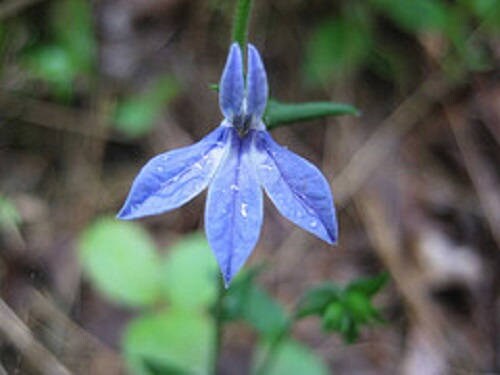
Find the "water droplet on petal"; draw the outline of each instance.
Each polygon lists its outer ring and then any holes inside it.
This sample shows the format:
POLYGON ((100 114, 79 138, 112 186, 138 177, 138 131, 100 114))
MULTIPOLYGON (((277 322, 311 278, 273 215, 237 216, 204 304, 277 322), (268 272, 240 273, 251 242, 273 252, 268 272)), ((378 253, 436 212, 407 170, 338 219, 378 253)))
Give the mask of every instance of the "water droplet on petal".
POLYGON ((199 162, 198 162, 194 164, 195 168, 199 169, 200 170, 204 169, 203 168, 202 164, 199 162))
POLYGON ((240 189, 237 185, 233 184, 231 186, 230 184, 230 189, 234 191, 239 191, 240 189))
POLYGON ((248 215, 247 209, 248 205, 247 203, 242 203, 241 206, 240 212, 243 217, 247 217, 248 215))
POLYGON ((271 165, 267 164, 262 164, 261 163, 260 168, 266 170, 270 171, 274 168, 271 165))
POLYGON ((159 166, 155 169, 159 172, 163 172, 164 171, 164 167, 160 166, 159 166))
POLYGON ((314 228, 317 227, 318 223, 314 218, 313 220, 311 220, 309 224, 310 226, 310 227, 314 228))

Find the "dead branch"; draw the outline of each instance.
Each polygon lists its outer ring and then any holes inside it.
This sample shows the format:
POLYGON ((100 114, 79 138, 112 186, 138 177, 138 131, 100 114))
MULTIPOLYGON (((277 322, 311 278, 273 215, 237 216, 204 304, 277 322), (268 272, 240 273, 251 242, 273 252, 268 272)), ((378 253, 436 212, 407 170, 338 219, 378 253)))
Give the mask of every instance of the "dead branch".
POLYGON ((42 375, 71 375, 70 371, 56 359, 54 355, 50 352, 40 343, 36 339, 28 327, 24 323, 10 308, 1 298, 0 301, 0 333, 21 352, 32 367, 38 369, 42 375))

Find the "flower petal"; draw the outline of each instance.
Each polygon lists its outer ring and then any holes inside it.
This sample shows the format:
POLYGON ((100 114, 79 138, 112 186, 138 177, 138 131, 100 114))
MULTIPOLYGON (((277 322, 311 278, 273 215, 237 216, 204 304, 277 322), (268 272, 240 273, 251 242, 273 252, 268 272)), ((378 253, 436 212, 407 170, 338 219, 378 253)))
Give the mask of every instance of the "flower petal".
POLYGON ((219 103, 222 113, 226 118, 231 119, 236 115, 240 114, 244 95, 244 81, 241 49, 237 43, 233 43, 230 49, 219 85, 219 103))
POLYGON ((220 126, 196 144, 161 154, 151 159, 142 169, 134 181, 127 199, 117 218, 128 220, 166 212, 182 205, 190 200, 203 191, 211 180, 223 157, 228 148, 225 142, 230 128, 220 126))
POLYGON ((205 213, 205 225, 207 237, 210 245, 214 252, 225 281, 227 287, 233 277, 237 273, 251 253, 258 240, 261 228, 263 215, 263 200, 262 191, 257 178, 251 154, 254 150, 252 145, 255 132, 251 131, 243 138, 239 137, 235 130, 231 128, 231 147, 229 153, 222 163, 209 187, 205 213))
POLYGON ((260 118, 263 116, 266 106, 268 95, 268 85, 266 73, 263 62, 257 49, 252 44, 248 44, 248 49, 247 95, 247 113, 256 117, 256 118, 260 118))
POLYGON ((259 152, 255 154, 257 167, 257 175, 266 192, 281 214, 305 230, 332 244, 337 241, 338 233, 336 216, 330 187, 326 179, 316 167, 306 160, 276 143, 266 131, 259 131, 257 137, 257 148, 259 152))

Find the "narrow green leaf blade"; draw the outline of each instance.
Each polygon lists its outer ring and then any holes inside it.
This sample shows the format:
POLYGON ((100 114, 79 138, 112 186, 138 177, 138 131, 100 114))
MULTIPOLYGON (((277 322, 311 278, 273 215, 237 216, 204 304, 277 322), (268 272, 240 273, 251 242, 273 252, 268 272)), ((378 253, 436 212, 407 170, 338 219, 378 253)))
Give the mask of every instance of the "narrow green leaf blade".
POLYGON ((287 103, 279 102, 275 100, 270 100, 267 107, 264 117, 264 121, 269 129, 271 129, 281 125, 297 122, 305 121, 329 116, 352 115, 358 116, 360 113, 358 109, 351 105, 342 103, 328 102, 287 103))

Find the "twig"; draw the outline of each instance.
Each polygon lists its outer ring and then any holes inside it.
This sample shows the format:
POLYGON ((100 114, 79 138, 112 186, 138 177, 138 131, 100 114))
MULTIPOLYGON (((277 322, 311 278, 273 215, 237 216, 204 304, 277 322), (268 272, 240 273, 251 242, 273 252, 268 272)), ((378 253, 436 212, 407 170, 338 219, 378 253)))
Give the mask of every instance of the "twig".
POLYGON ((415 374, 414 364, 415 358, 422 354, 423 349, 428 355, 428 361, 426 365, 435 370, 440 370, 432 373, 441 373, 441 369, 445 364, 444 353, 439 348, 446 348, 441 316, 430 300, 428 291, 421 275, 416 268, 406 265, 401 250, 401 242, 394 226, 389 220, 386 210, 378 197, 372 193, 362 193, 358 195, 356 201, 356 206, 366 229, 368 235, 374 247, 394 279, 399 290, 408 306, 414 322, 412 335, 415 348, 409 348, 409 352, 401 370, 405 374, 415 374))
POLYGON ((99 132, 85 127, 76 127, 80 124, 88 124, 92 118, 90 112, 76 110, 71 108, 49 102, 23 97, 18 97, 15 95, 4 92, 0 92, 0 100, 1 116, 10 119, 19 119, 25 122, 51 129, 73 133, 96 139, 107 140, 111 139, 119 143, 121 140, 110 137, 108 133, 99 132))
POLYGON ((487 222, 494 238, 500 249, 500 195, 498 189, 498 183, 493 172, 494 167, 488 168, 486 161, 481 155, 477 146, 468 133, 467 125, 463 113, 457 113, 456 111, 447 109, 446 112, 451 128, 463 157, 467 171, 471 179, 487 222))
POLYGON ((442 78, 440 74, 434 74, 421 84, 414 93, 404 100, 399 107, 386 118, 379 127, 361 147, 332 182, 335 192, 335 200, 338 206, 343 206, 362 187, 365 182, 392 153, 405 135, 429 113, 435 103, 440 101, 459 85, 451 83, 442 78))
POLYGON ((0 375, 8 375, 8 374, 3 365, 0 362, 0 375))
POLYGON ((124 372, 122 361, 117 353, 93 335, 81 327, 68 317, 54 302, 50 297, 42 294, 34 288, 29 288, 26 300, 32 304, 29 307, 34 318, 42 319, 51 324, 43 324, 44 328, 50 326, 53 334, 57 336, 57 339, 63 342, 66 347, 75 348, 79 348, 76 352, 65 353, 66 362, 70 365, 75 365, 74 371, 77 367, 79 373, 89 373, 93 367, 94 362, 99 362, 106 363, 106 375, 122 374, 124 372), (88 357, 92 360, 83 362, 80 360, 84 357, 88 357))
POLYGON ((55 358, 43 345, 38 342, 30 330, 2 299, 0 299, 0 333, 8 339, 24 356, 33 368, 39 370, 41 374, 48 375, 71 375, 70 371, 55 358))

